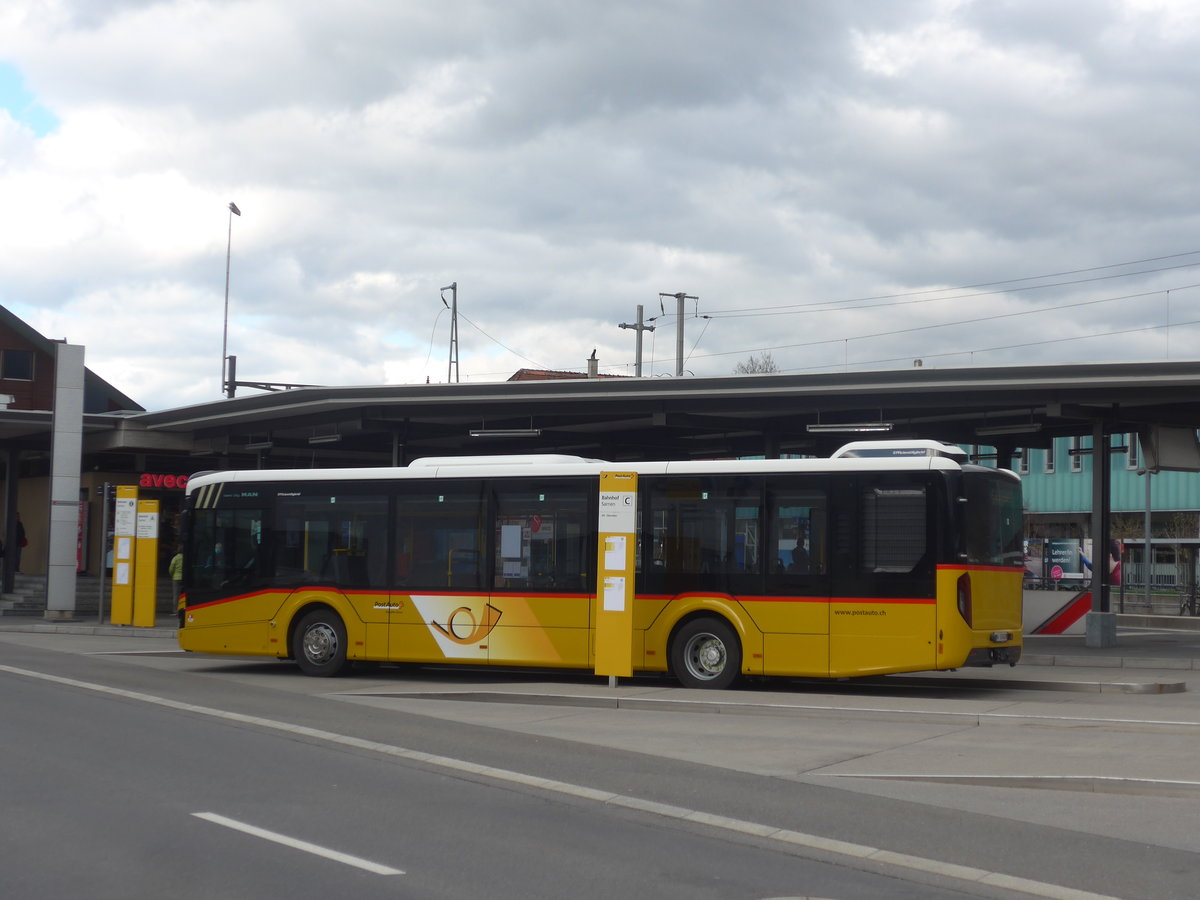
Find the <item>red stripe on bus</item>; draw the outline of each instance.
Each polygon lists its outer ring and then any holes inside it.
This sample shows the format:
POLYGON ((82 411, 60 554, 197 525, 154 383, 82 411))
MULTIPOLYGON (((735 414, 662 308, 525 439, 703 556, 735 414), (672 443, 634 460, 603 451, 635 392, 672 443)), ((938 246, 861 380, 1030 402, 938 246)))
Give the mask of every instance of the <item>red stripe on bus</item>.
POLYGON ((344 589, 322 585, 307 585, 302 588, 270 588, 245 594, 241 594, 204 602, 186 604, 186 609, 198 609, 212 607, 269 595, 289 596, 299 591, 338 593, 349 596, 370 596, 385 597, 389 596, 389 592, 385 590, 353 589, 344 589))
POLYGON ((237 602, 259 596, 263 596, 281 592, 274 590, 265 590, 248 594, 244 594, 227 597, 201 603, 193 603, 186 606, 187 610, 199 609, 213 607, 233 602, 237 602))
MULTIPOLYGON (((495 592, 428 590, 415 589, 402 591, 372 590, 348 590, 325 586, 307 586, 299 589, 270 589, 187 605, 186 609, 201 609, 273 594, 290 595, 300 590, 309 593, 329 592, 350 596, 373 596, 383 598, 391 596, 444 596, 481 599, 510 597, 523 598, 547 596, 562 599, 594 599, 596 595, 588 593, 550 593, 513 591, 495 592)), ((761 595, 732 595, 709 592, 689 592, 678 594, 639 594, 635 599, 666 602, 689 599, 693 597, 710 598, 717 597, 735 602, 784 603, 813 603, 931 605, 936 603, 936 598, 894 597, 837 597, 794 595, 775 596, 761 595)))
POLYGON ((905 598, 832 598, 830 603, 859 604, 893 604, 916 605, 936 605, 936 598, 919 598, 907 597, 905 598))
POLYGON ((890 598, 868 597, 836 597, 793 595, 773 596, 751 595, 730 595, 717 592, 690 592, 688 593, 667 595, 663 594, 650 595, 644 594, 637 595, 637 599, 667 602, 688 599, 695 597, 705 598, 718 597, 736 602, 802 603, 882 604, 934 605, 937 598, 895 597, 890 598))
POLYGON ((835 604, 860 605, 888 604, 897 605, 932 605, 936 603, 936 598, 922 598, 904 597, 900 598, 848 597, 828 597, 772 596, 752 597, 744 596, 737 598, 744 602, 805 602, 835 604))

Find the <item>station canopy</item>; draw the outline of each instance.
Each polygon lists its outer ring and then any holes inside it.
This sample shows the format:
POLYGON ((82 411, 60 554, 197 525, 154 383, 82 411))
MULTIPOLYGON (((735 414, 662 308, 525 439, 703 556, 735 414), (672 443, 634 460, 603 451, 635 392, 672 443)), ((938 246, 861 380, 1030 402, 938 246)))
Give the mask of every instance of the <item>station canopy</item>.
POLYGON ((562 453, 613 461, 797 454, 826 456, 850 440, 919 438, 998 448, 1002 466, 1015 448, 1049 447, 1055 437, 1093 434, 1099 422, 1110 435, 1172 426, 1186 433, 1200 427, 1200 361, 987 367, 955 369, 923 367, 883 371, 669 378, 551 378, 502 382, 301 388, 245 394, 181 408, 87 419, 84 454, 187 455, 194 470, 217 468, 367 466, 401 464, 426 456, 562 453))

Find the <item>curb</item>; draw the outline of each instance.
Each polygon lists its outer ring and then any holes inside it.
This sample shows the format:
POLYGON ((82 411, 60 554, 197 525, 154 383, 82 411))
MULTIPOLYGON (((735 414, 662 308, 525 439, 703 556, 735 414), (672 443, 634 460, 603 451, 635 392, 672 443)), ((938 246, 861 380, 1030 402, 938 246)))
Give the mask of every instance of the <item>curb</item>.
POLYGON ((22 621, 20 625, 6 619, 0 619, 0 632, 52 634, 93 635, 123 637, 177 639, 177 628, 170 626, 143 627, 94 623, 90 624, 76 620, 48 621, 50 620, 22 621))

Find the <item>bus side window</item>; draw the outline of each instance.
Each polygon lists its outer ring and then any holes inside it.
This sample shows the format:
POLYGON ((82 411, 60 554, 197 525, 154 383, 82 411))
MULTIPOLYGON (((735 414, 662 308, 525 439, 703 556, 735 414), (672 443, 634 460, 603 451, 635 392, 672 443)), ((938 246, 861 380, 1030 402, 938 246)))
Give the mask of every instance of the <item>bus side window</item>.
POLYGON ((501 590, 558 591, 579 592, 584 590, 595 556, 595 515, 589 513, 587 482, 580 479, 566 480, 560 479, 502 485, 495 491, 494 587, 501 590))
POLYGON ((828 568, 827 512, 828 501, 825 489, 811 483, 812 479, 794 479, 773 479, 768 482, 768 546, 771 557, 771 574, 776 575, 824 575, 828 568))
POLYGON ((400 587, 434 590, 451 588, 482 591, 484 584, 484 561, 481 554, 484 523, 482 483, 473 481, 468 483, 432 486, 421 484, 406 486, 396 500, 397 582, 400 587))
POLYGON ((861 564, 866 573, 908 573, 916 569, 926 555, 927 539, 926 489, 924 485, 888 485, 868 484, 863 487, 861 494, 862 531, 861 536, 861 564))
POLYGON ((641 572, 649 589, 677 592, 702 589, 738 592, 760 590, 763 554, 759 523, 761 503, 761 481, 740 476, 671 476, 648 479, 648 489, 642 494, 649 506, 648 520, 651 524, 650 563, 641 572))
POLYGON ((330 545, 325 567, 328 577, 322 579, 341 586, 354 587, 381 587, 385 584, 387 547, 386 542, 387 500, 384 496, 340 493, 329 498, 325 513, 330 519, 330 545))
POLYGON ((330 484, 317 493, 299 497, 289 497, 278 506, 273 549, 278 558, 274 570, 274 583, 284 586, 307 584, 324 584, 348 587, 380 587, 386 583, 386 554, 387 497, 376 494, 350 490, 344 485, 330 484))

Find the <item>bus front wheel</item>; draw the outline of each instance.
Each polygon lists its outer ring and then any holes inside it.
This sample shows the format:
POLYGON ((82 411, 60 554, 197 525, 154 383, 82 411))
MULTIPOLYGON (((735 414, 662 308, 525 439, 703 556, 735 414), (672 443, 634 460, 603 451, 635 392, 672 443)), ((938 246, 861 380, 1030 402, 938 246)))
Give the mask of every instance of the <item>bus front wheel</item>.
POLYGON ((319 609, 306 614, 300 622, 295 633, 293 657, 304 674, 315 676, 330 677, 344 674, 349 668, 347 657, 347 636, 344 624, 337 614, 328 609, 319 609))
POLYGON ((671 650, 672 671, 682 686, 690 688, 724 689, 730 686, 739 678, 742 658, 741 646, 736 631, 722 619, 706 617, 691 620, 680 627, 673 640, 671 650))

